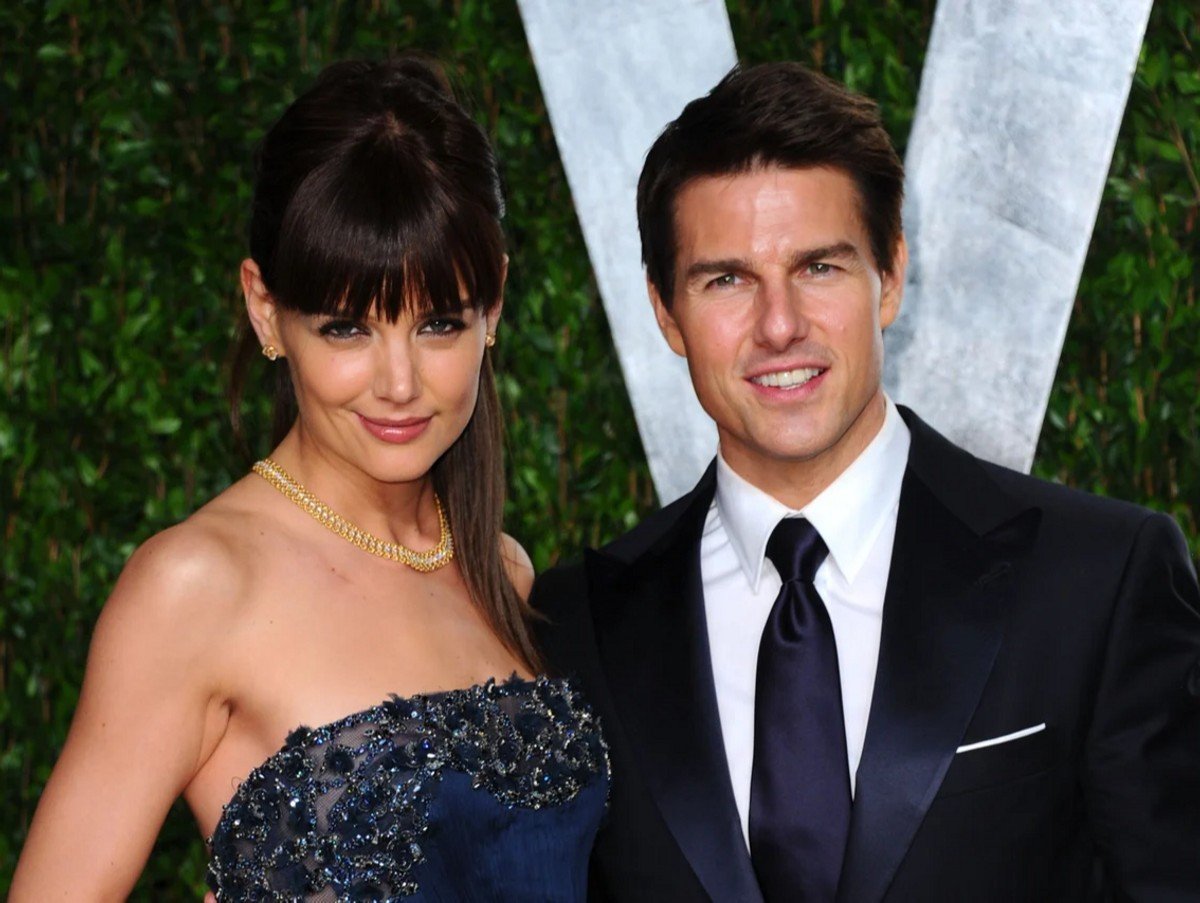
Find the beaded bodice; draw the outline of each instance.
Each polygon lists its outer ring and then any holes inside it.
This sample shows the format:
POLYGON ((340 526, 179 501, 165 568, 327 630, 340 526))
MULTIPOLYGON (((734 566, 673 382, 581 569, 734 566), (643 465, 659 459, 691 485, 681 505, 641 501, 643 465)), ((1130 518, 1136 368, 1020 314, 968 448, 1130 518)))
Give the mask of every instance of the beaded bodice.
POLYGON ((514 679, 405 699, 397 697, 323 727, 295 729, 281 749, 250 774, 227 805, 212 837, 208 882, 220 900, 428 900, 584 899, 588 851, 605 808, 608 774, 606 749, 593 713, 565 679, 514 679))

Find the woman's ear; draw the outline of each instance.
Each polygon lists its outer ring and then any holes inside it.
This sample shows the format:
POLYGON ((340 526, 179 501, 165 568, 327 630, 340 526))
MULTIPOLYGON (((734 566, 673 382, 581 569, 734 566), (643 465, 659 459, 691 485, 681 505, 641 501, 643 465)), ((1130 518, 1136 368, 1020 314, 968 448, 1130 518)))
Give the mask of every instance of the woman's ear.
POLYGON ((509 257, 506 253, 503 257, 501 277, 501 291, 500 296, 493 307, 486 312, 486 333, 491 336, 495 336, 499 321, 501 316, 503 305, 503 292, 507 277, 509 261, 509 257))
POLYGON ((242 261, 240 269, 240 279, 249 320, 263 349, 273 348, 277 356, 283 356, 285 352, 279 333, 277 321, 278 307, 264 283, 259 267, 253 259, 248 258, 242 261))
POLYGON ((500 301, 490 310, 486 314, 485 319, 486 335, 495 337, 503 306, 503 301, 500 301))

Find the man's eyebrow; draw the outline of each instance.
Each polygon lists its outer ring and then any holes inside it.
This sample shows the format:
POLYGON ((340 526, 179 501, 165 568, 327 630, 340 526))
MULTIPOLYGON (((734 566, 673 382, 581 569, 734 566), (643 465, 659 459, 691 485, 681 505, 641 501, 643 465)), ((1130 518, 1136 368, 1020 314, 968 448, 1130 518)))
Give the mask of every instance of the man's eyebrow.
POLYGON ((827 258, 845 258, 858 257, 859 251, 853 243, 843 241, 826 246, 806 250, 798 251, 792 255, 790 267, 794 270, 801 269, 810 264, 827 258))
POLYGON ((743 259, 722 259, 718 260, 703 260, 692 263, 687 269, 684 280, 690 280, 698 276, 709 275, 720 275, 728 273, 745 273, 751 269, 749 262, 743 259))
MULTIPOLYGON (((850 258, 859 256, 858 248, 851 242, 843 241, 829 245, 797 251, 791 257, 790 268, 794 270, 802 269, 812 263, 820 260, 832 258, 850 258)), ((700 276, 754 272, 750 261, 740 258, 726 258, 722 259, 696 261, 689 266, 684 275, 685 282, 700 276)))

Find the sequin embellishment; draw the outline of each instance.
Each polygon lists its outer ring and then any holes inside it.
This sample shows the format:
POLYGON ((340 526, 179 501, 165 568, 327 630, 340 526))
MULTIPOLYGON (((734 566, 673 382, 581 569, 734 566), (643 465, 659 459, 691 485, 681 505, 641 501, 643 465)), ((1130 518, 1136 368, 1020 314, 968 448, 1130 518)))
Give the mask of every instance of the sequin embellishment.
POLYGON ((567 803, 595 778, 608 774, 607 751, 596 719, 580 695, 563 679, 513 677, 507 681, 389 701, 318 728, 297 727, 280 750, 249 774, 228 803, 210 841, 209 885, 222 901, 321 899, 386 900, 417 893, 415 872, 424 858, 421 841, 428 827, 429 808, 444 768, 470 775, 474 788, 486 791, 506 806, 536 809, 567 803))

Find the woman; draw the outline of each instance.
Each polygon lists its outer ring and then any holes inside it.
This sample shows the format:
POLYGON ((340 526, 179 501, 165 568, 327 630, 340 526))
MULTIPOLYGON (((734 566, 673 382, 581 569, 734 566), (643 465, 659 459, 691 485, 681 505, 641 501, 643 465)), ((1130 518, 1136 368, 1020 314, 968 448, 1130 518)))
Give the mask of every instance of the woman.
POLYGON ((169 807, 182 792, 212 847, 208 883, 219 899, 583 899, 588 851, 604 808, 607 784, 604 747, 592 715, 565 681, 534 677, 539 663, 527 625, 531 564, 517 543, 501 533, 500 419, 487 350, 495 340, 506 268, 496 165, 486 140, 429 65, 410 59, 387 64, 343 63, 329 67, 268 133, 261 147, 251 226, 251 257, 240 266, 252 343, 277 369, 277 446, 269 459, 181 524, 153 537, 131 557, 97 624, 81 697, 65 748, 40 802, 11 889, 11 900, 123 898, 133 885, 169 807))

